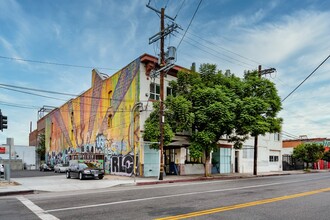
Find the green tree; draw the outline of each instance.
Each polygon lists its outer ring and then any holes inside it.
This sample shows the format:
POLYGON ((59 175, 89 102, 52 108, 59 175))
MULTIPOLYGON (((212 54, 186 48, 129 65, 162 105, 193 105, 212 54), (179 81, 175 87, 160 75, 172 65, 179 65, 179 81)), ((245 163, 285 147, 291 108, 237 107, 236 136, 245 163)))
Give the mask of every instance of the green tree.
MULTIPOLYGON (((258 142, 258 135, 264 135, 267 133, 271 133, 280 132, 281 130, 282 119, 277 116, 279 112, 282 108, 281 105, 281 101, 274 83, 265 78, 259 77, 258 72, 246 72, 243 81, 243 90, 241 94, 241 101, 240 105, 241 107, 237 109, 237 115, 238 115, 236 123, 236 133, 239 135, 244 135, 248 133, 255 138, 255 143, 254 149, 257 150, 258 142)), ((253 172, 256 176, 257 172, 257 168, 256 157, 255 159, 253 172)))
POLYGON ((293 157, 306 163, 307 163, 307 168, 309 167, 309 163, 314 163, 321 159, 323 159, 322 158, 324 154, 324 149, 323 145, 314 143, 303 143, 294 148, 293 153, 293 157))
MULTIPOLYGON (((144 130, 143 136, 144 140, 152 142, 153 143, 149 146, 152 148, 157 149, 159 148, 160 133, 159 124, 160 120, 159 116, 160 106, 159 102, 154 102, 153 105, 153 110, 145 122, 144 126, 145 132, 144 130)), ((174 135, 173 131, 168 122, 168 120, 165 120, 164 127, 164 145, 166 145, 170 143, 174 135)))
MULTIPOLYGON (((222 136, 228 135, 236 148, 240 147, 249 134, 268 132, 274 130, 279 130, 276 126, 280 127, 281 120, 273 120, 272 116, 276 116, 275 110, 278 111, 278 103, 271 103, 269 93, 274 92, 276 96, 278 91, 271 89, 275 88, 269 81, 261 80, 257 81, 266 89, 265 94, 258 96, 254 93, 249 93, 248 87, 252 85, 252 77, 247 77, 243 80, 228 72, 224 75, 222 72, 217 70, 216 65, 210 64, 202 64, 200 67, 200 73, 192 72, 179 72, 177 75, 177 81, 172 81, 170 84, 176 95, 175 97, 167 97, 165 103, 165 121, 173 133, 184 131, 191 132, 189 152, 191 157, 198 158, 204 156, 205 160, 205 176, 209 176, 210 153, 218 147, 218 142, 222 136), (253 130, 253 125, 259 128, 253 130), (267 97, 267 101, 263 100, 267 97)), ((159 109, 156 108, 146 122, 144 138, 151 140, 159 140, 159 109)), ((254 91, 260 93, 261 89, 254 91)))
POLYGON ((326 151, 324 154, 322 159, 328 162, 330 162, 330 151, 326 151))
POLYGON ((38 146, 36 148, 36 152, 39 156, 41 161, 44 161, 45 159, 46 150, 45 145, 45 134, 42 134, 38 135, 38 146))

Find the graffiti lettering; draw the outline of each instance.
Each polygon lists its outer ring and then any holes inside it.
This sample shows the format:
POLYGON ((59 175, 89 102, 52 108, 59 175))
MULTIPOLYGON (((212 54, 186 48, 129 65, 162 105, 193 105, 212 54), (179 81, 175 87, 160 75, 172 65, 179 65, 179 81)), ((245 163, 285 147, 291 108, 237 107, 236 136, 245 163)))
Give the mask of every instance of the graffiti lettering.
MULTIPOLYGON (((111 173, 116 174, 131 176, 133 174, 134 160, 134 155, 129 154, 127 155, 119 155, 113 156, 110 158, 111 164, 111 173)), ((138 162, 138 159, 137 160, 138 162)))

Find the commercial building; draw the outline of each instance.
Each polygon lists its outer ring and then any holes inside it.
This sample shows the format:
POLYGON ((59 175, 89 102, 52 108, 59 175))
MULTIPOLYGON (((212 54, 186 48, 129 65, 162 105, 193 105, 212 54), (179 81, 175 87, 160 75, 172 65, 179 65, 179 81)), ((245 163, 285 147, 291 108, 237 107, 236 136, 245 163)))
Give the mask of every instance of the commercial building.
MULTIPOLYGON (((97 160, 98 165, 104 166, 107 172, 116 175, 131 175, 135 172, 142 176, 157 176, 159 172, 160 155, 158 150, 149 149, 150 143, 146 142, 142 138, 144 123, 152 110, 152 103, 160 99, 160 85, 159 78, 150 78, 152 71, 158 64, 158 58, 144 54, 113 75, 109 76, 96 70, 92 70, 92 83, 91 88, 45 115, 38 121, 37 130, 30 133, 30 141, 33 142, 41 133, 45 133, 46 154, 46 162, 51 164, 62 163, 67 163, 71 155, 78 155, 86 159, 97 160), (100 157, 90 155, 104 155, 104 159, 100 157)), ((204 158, 194 159, 189 156, 189 140, 187 135, 177 134, 169 146, 164 146, 165 170, 167 174, 174 174, 183 175, 204 173, 204 158)), ((251 143, 247 141, 246 149, 234 150, 230 144, 219 145, 219 152, 213 152, 213 157, 218 159, 219 172, 223 173, 230 172, 252 172, 252 165, 250 169, 250 150, 247 150, 251 143)), ((267 163, 264 163, 264 159, 260 159, 260 171, 268 171, 265 167, 272 165, 271 171, 280 169, 280 150, 279 143, 270 138, 264 142, 260 141, 260 158, 267 157, 267 163), (269 158, 276 158, 276 161, 268 161, 269 158)), ((178 71, 187 69, 175 65, 166 73, 164 87, 164 96, 172 94, 169 82, 176 79, 178 71)))

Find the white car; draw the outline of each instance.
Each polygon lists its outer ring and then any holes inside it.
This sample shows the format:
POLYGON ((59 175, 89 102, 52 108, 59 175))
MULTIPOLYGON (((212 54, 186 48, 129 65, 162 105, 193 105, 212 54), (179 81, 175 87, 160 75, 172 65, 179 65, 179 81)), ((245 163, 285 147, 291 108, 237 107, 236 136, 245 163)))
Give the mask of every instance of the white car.
POLYGON ((64 172, 65 173, 67 171, 68 167, 67 165, 61 164, 56 164, 54 167, 54 172, 57 173, 57 172, 60 173, 64 172))

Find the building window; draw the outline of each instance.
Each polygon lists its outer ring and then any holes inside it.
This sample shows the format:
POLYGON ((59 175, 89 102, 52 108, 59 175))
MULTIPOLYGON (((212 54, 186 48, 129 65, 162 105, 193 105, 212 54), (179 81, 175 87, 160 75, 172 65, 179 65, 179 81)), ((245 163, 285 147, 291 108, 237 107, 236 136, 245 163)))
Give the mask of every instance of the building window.
POLYGON ((113 117, 111 113, 108 117, 108 128, 111 128, 112 126, 112 117, 113 117))
POLYGON ((275 133, 274 136, 274 140, 276 141, 280 141, 281 138, 280 133, 275 133))
POLYGON ((165 95, 170 96, 175 96, 175 94, 172 88, 171 87, 167 87, 167 91, 166 89, 167 94, 165 95))
POLYGON ((278 162, 279 158, 280 157, 271 155, 270 157, 269 155, 269 162, 278 162))
POLYGON ((190 148, 186 148, 186 159, 185 163, 202 163, 202 157, 198 158, 194 158, 190 156, 189 149, 190 148))
POLYGON ((112 90, 108 92, 109 108, 110 106, 111 108, 112 102, 112 90))
POLYGON ((254 147, 252 146, 243 146, 243 158, 248 159, 253 159, 254 157, 254 147))
POLYGON ((148 98, 155 100, 160 100, 160 85, 155 83, 151 83, 150 86, 150 97, 148 98))

